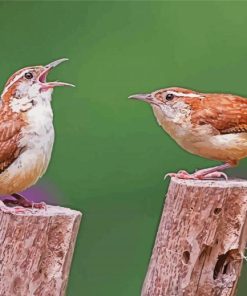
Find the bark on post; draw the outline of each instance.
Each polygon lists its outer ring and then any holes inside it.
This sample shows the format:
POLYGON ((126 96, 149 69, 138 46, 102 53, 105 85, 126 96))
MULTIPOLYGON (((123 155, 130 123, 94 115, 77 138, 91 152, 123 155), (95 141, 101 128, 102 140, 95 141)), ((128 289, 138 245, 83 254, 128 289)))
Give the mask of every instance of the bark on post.
POLYGON ((247 180, 192 181, 172 178, 169 188, 152 255, 142 290, 141 296, 236 296, 236 287, 240 275, 247 238, 247 221, 246 217, 247 205, 247 180))
POLYGON ((11 209, 1 206, 0 209, 0 295, 9 296, 63 296, 65 293, 71 262, 77 234, 81 218, 81 213, 70 209, 54 206, 47 206, 47 210, 27 210, 16 213, 11 209))

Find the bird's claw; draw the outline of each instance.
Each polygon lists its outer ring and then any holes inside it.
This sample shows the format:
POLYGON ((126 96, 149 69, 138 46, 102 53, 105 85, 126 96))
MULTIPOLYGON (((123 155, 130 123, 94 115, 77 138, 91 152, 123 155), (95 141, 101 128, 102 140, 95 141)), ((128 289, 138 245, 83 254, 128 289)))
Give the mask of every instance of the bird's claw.
POLYGON ((22 198, 18 200, 7 199, 3 200, 3 203, 5 207, 11 209, 12 212, 17 213, 34 212, 32 211, 37 210, 42 209, 47 210, 47 206, 45 202, 35 203, 28 200, 24 198, 22 198))
POLYGON ((45 202, 35 203, 32 202, 32 209, 42 209, 47 210, 47 204, 45 202))
POLYGON ((164 180, 165 179, 168 177, 175 177, 181 179, 194 179, 193 174, 190 174, 184 170, 180 170, 179 172, 175 173, 169 173, 164 176, 164 180))
POLYGON ((228 176, 223 172, 218 172, 218 171, 206 174, 205 171, 203 173, 199 171, 195 172, 196 173, 191 174, 184 170, 180 170, 179 172, 175 173, 169 173, 164 176, 164 180, 168 177, 175 177, 179 179, 194 180, 207 180, 218 179, 223 177, 226 180, 228 180, 228 176))
POLYGON ((33 203, 32 201, 32 205, 31 207, 15 206, 11 206, 3 204, 4 205, 0 206, 1 211, 5 212, 6 213, 18 214, 22 214, 31 213, 32 214, 38 211, 39 210, 44 209, 45 211, 47 210, 47 206, 46 203, 42 202, 38 203, 33 203))

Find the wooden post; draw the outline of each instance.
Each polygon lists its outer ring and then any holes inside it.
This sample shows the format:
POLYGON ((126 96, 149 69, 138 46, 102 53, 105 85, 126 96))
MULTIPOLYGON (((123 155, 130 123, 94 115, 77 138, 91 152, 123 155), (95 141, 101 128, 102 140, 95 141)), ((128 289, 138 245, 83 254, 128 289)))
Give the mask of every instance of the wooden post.
POLYGON ((241 270, 247 238, 247 180, 192 181, 172 178, 169 188, 152 255, 142 290, 141 296, 236 296, 236 288, 241 270))
POLYGON ((27 210, 16 212, 12 209, 1 206, 0 211, 0 295, 9 296, 63 296, 65 293, 76 237, 78 232, 81 216, 80 212, 65 208, 54 206, 47 206, 47 209, 35 210, 27 210))

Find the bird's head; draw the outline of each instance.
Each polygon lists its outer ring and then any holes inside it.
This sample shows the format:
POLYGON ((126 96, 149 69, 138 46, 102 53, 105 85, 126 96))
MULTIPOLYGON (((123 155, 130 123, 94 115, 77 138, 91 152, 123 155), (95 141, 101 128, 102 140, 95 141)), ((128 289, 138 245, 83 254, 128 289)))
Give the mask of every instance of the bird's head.
POLYGON ((57 66, 68 59, 60 59, 45 66, 33 66, 24 68, 20 70, 15 73, 10 77, 5 85, 4 90, 1 97, 3 103, 7 103, 13 106, 13 111, 17 112, 23 110, 25 111, 25 105, 30 105, 31 101, 34 105, 42 101, 50 101, 52 92, 54 87, 61 86, 73 86, 72 84, 61 82, 47 82, 47 76, 50 71, 57 66))
POLYGON ((161 109, 167 117, 173 117, 177 115, 177 113, 183 110, 188 110, 196 101, 200 100, 204 97, 203 94, 199 93, 195 91, 183 88, 175 87, 166 88, 157 90, 153 92, 145 94, 137 94, 129 96, 129 98, 138 100, 143 101, 152 105, 152 107, 161 109))

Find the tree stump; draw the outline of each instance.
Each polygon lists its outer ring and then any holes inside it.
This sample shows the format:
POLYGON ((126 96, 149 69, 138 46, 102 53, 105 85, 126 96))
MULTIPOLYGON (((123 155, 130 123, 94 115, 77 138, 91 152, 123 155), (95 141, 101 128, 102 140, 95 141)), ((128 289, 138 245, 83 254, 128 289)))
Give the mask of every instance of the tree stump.
POLYGON ((172 178, 166 199, 152 255, 142 290, 141 296, 236 296, 236 288, 242 266, 247 238, 247 221, 246 217, 247 205, 247 180, 231 180, 205 181, 183 180, 172 178))
POLYGON ((63 296, 65 293, 71 262, 74 248, 81 218, 81 213, 70 209, 54 206, 47 206, 47 210, 26 209, 19 212, 1 205, 0 210, 0 296, 63 296))

